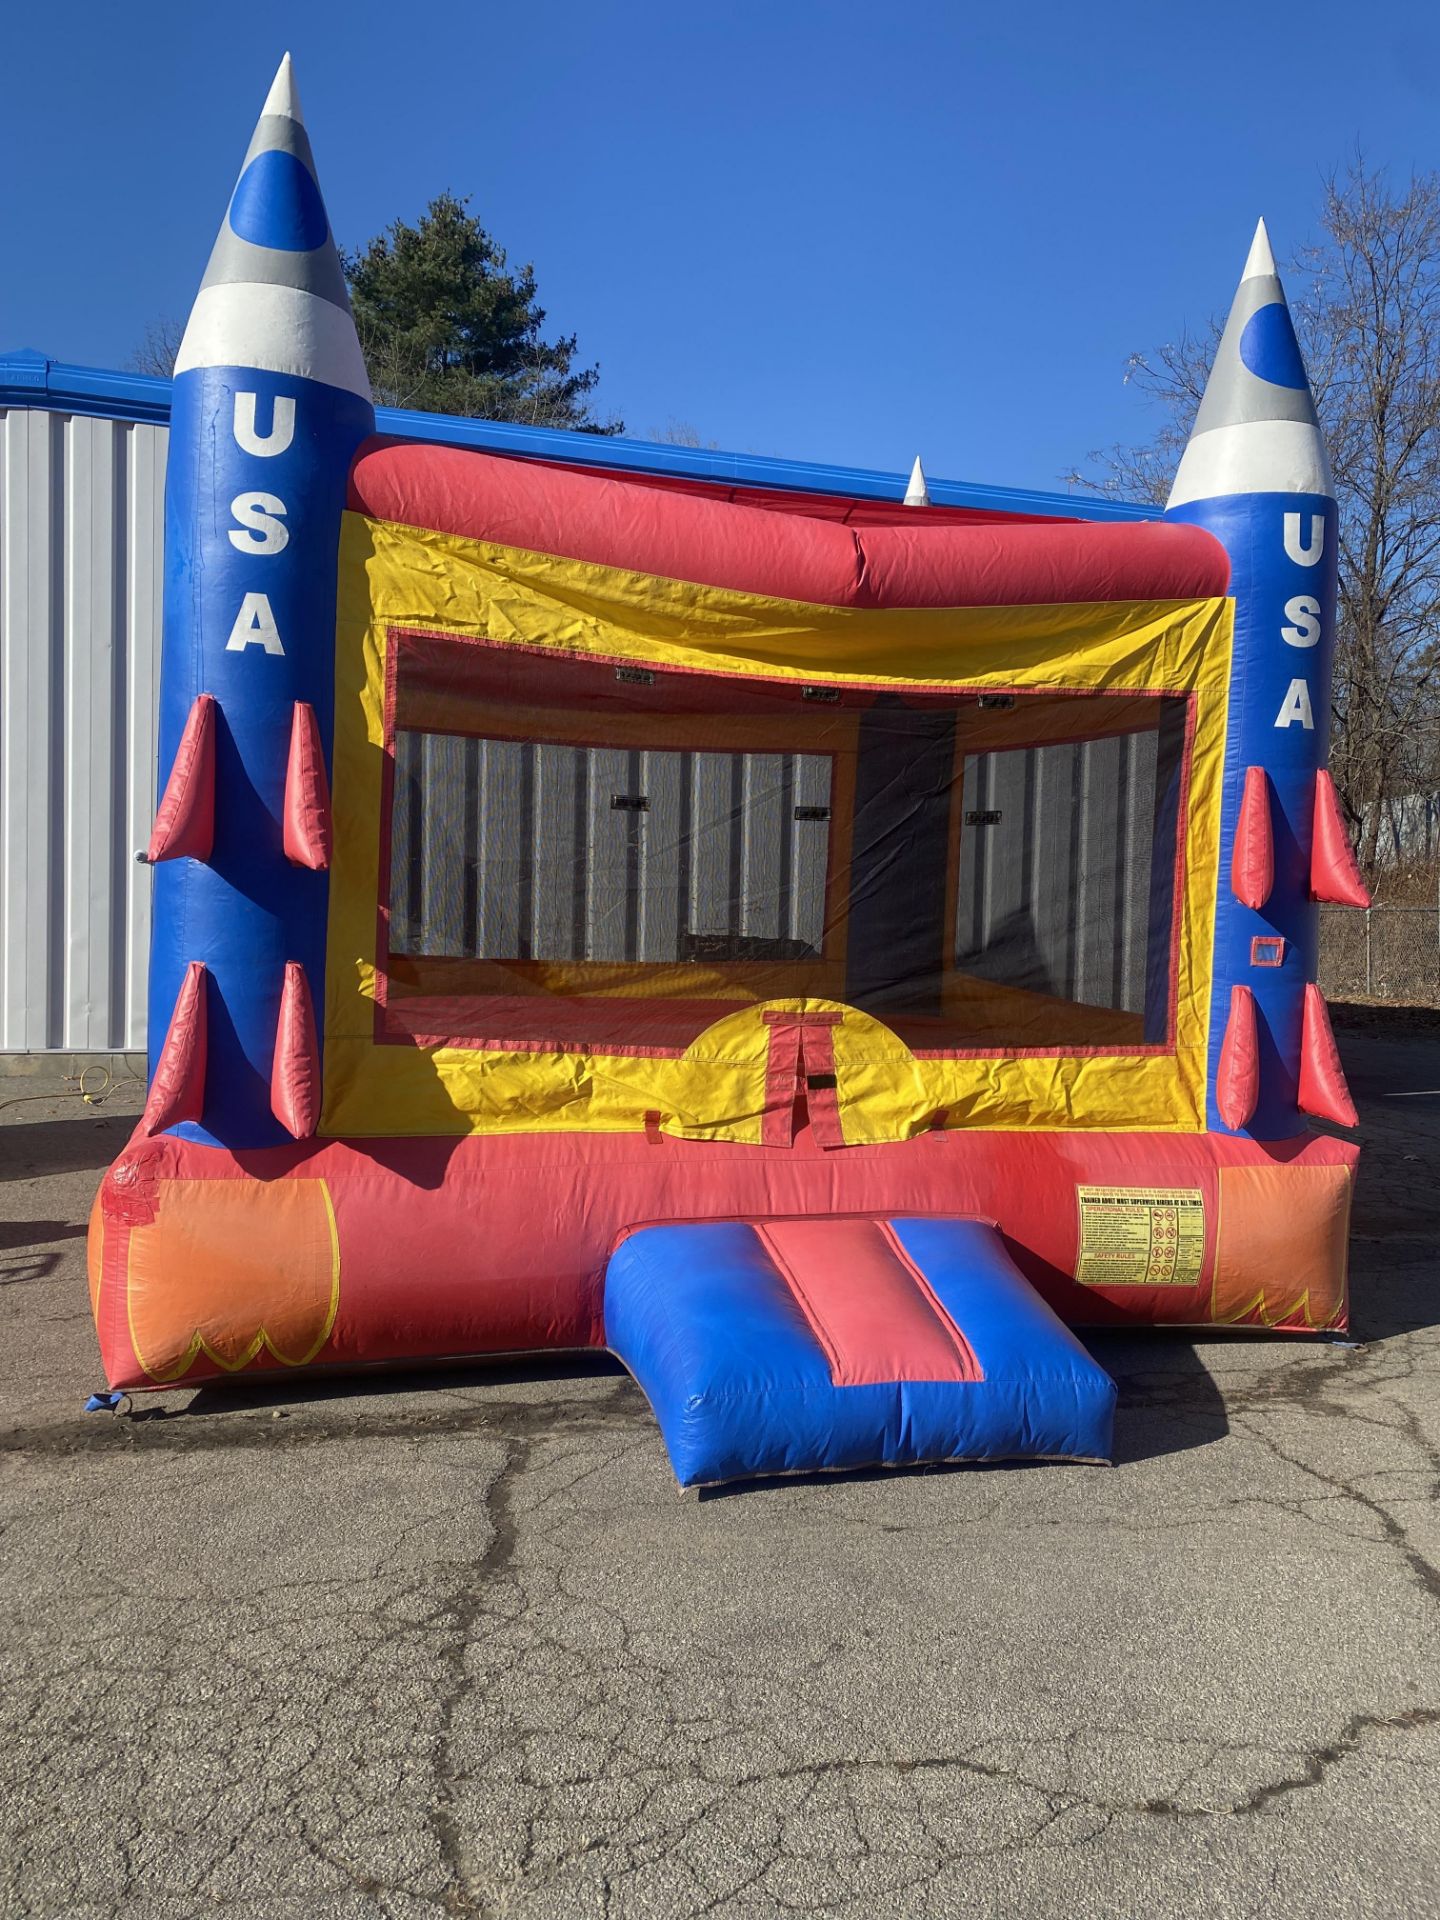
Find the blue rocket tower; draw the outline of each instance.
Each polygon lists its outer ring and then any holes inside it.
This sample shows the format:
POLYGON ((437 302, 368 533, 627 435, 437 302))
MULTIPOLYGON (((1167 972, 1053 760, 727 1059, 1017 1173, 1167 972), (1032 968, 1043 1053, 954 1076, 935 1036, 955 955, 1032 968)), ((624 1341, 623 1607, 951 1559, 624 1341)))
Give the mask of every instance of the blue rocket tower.
POLYGON ((1327 760, 1336 590, 1337 519, 1329 466, 1306 371, 1262 220, 1254 239, 1187 447, 1180 463, 1165 517, 1205 526, 1225 547, 1231 561, 1235 624, 1222 809, 1221 865, 1216 915, 1208 1077, 1209 1128, 1273 1142, 1304 1130, 1299 1108, 1316 1111, 1303 1063, 1332 1042, 1316 988, 1317 897, 1332 898, 1312 878, 1312 839, 1318 810, 1334 801, 1323 769, 1327 760))
POLYGON ((368 379, 286 54, 266 99, 187 326, 175 369, 167 482, 160 755, 168 777, 148 857, 157 863, 150 990, 151 1088, 145 1126, 238 1149, 276 1144, 312 1131, 318 1110, 319 1052, 314 1011, 323 993, 329 857, 328 781, 333 715, 337 547, 351 457, 374 426, 368 379))

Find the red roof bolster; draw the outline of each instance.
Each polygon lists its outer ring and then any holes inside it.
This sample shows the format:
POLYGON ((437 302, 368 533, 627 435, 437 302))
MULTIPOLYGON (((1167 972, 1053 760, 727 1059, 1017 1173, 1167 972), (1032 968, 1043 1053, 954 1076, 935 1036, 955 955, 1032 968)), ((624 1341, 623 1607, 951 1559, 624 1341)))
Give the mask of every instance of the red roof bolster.
MULTIPOLYGON (((912 520, 916 510, 897 498, 888 500, 803 491, 788 488, 752 486, 679 474, 663 474, 626 470, 623 484, 661 489, 782 513, 790 513, 857 526, 900 525, 912 520)), ((992 508, 958 507, 932 503, 924 509, 926 525, 1083 524, 1084 515, 1028 514, 992 508)), ((602 478, 617 478, 613 468, 566 462, 568 470, 602 478)), ((514 455, 497 455, 504 458, 520 458, 514 455)))
POLYGON ((1206 598, 1226 593, 1230 569, 1223 548, 1205 530, 1182 524, 1028 523, 979 526, 927 523, 928 509, 916 509, 907 524, 857 527, 663 490, 547 464, 492 456, 468 450, 372 440, 361 449, 352 468, 348 505, 372 518, 730 591, 821 605, 863 607, 947 607, 1206 598))

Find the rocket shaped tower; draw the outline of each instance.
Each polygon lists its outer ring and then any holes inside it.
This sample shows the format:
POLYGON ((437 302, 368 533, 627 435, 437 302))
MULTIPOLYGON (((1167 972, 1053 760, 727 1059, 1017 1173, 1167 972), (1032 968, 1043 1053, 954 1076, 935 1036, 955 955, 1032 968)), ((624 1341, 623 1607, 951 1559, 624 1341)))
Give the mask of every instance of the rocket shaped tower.
POLYGON ((1209 1127, 1265 1140, 1288 1139, 1303 1129, 1300 1109, 1354 1124, 1322 1000, 1315 988, 1318 899, 1363 903, 1360 881, 1347 861, 1326 767, 1336 594, 1337 522, 1329 465, 1305 369, 1263 221, 1257 230, 1167 507, 1167 518, 1203 525, 1228 549, 1235 610, 1234 647, 1222 805, 1222 856, 1216 915, 1208 1081, 1209 1127))
POLYGON ((275 1144, 313 1131, 319 1102, 317 1013, 324 982, 337 548, 351 457, 375 424, 365 367, 287 56, 264 104, 187 327, 175 368, 168 470, 160 748, 165 785, 148 856, 157 864, 150 994, 151 1084, 144 1125, 236 1149, 275 1144))

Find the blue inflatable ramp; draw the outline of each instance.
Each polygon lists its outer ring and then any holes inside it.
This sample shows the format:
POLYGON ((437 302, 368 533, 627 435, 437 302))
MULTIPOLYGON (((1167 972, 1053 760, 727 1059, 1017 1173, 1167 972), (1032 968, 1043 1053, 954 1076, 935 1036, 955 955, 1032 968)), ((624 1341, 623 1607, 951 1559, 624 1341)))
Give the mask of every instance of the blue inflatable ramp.
POLYGON ((682 1488, 768 1475, 965 1460, 1061 1459, 1107 1461, 1111 1455, 1115 1385, 1015 1268, 993 1226, 967 1219, 811 1217, 651 1226, 630 1232, 611 1257, 604 1286, 607 1343, 647 1394, 682 1488))

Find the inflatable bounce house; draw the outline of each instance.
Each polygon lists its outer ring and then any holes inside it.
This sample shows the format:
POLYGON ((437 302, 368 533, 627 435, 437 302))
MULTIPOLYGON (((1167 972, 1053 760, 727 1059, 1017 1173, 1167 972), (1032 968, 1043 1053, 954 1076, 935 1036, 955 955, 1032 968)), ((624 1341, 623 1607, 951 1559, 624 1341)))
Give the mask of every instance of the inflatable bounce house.
POLYGON ((89 1243, 93 1304, 109 1382, 125 1390, 455 1357, 608 1346, 646 1390, 683 1485, 786 1471, 952 1459, 1107 1457, 1115 1389, 1069 1329, 1123 1324, 1341 1329, 1354 1146, 1305 1122, 1355 1123, 1315 974, 1318 901, 1365 901, 1325 766, 1335 585, 1336 511, 1310 390, 1263 228, 1257 234, 1167 511, 1148 521, 1070 520, 928 505, 920 483, 892 506, 376 438, 365 369, 287 60, 265 104, 184 336, 173 387, 151 998, 152 1064, 144 1119, 101 1187, 89 1243))

